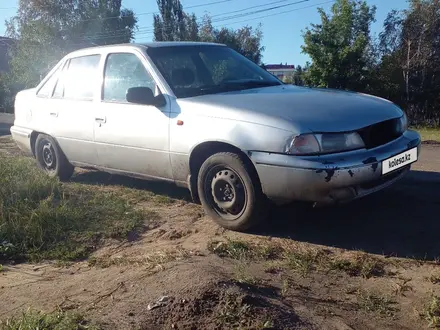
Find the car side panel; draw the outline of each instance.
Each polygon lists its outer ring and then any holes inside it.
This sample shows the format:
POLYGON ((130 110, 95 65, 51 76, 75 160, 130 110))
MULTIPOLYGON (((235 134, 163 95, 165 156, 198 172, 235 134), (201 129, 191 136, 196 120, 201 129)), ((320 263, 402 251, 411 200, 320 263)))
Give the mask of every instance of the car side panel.
POLYGON ((238 148, 244 152, 251 150, 267 150, 268 146, 273 150, 279 150, 281 151, 287 140, 292 136, 292 132, 272 127, 241 121, 208 116, 208 111, 204 116, 194 109, 186 108, 181 108, 175 100, 172 103, 172 110, 170 122, 170 155, 174 180, 182 182, 186 182, 189 174, 189 163, 191 152, 199 145, 206 142, 220 142, 228 144, 238 148))
POLYGON ((96 105, 90 101, 71 100, 59 99, 50 99, 50 112, 48 118, 53 124, 51 130, 51 134, 57 141, 69 161, 94 165, 98 164, 97 152, 94 142, 94 113, 96 105))

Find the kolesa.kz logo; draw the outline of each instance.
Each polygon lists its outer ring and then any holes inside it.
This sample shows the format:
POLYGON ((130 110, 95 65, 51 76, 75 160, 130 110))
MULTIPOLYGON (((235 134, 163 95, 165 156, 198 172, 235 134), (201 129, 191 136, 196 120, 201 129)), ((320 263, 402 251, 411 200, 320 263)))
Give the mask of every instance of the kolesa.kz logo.
POLYGON ((392 168, 401 164, 407 162, 411 160, 411 154, 404 154, 406 155, 399 158, 396 158, 390 161, 389 162, 389 168, 392 168))

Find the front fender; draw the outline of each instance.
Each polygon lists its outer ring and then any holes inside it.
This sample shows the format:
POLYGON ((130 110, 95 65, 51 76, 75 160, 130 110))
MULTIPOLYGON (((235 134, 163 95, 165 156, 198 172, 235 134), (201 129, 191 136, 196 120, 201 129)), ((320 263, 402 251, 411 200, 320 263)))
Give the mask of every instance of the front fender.
POLYGON ((187 115, 183 116, 179 114, 174 118, 171 119, 170 128, 170 153, 171 163, 175 180, 180 181, 186 181, 189 174, 189 163, 190 155, 197 146, 203 143, 210 142, 219 142, 227 144, 241 150, 245 153, 250 150, 256 150, 277 153, 282 152, 286 142, 294 133, 289 131, 264 125, 234 120, 217 118, 192 116, 187 115), (179 120, 183 121, 183 125, 176 125, 173 122, 179 120))

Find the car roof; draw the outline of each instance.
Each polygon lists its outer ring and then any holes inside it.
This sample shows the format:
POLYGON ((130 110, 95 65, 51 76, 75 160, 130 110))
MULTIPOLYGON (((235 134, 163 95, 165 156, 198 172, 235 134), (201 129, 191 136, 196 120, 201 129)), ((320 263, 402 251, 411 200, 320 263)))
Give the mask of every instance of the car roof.
POLYGON ((148 48, 155 48, 174 47, 197 46, 225 46, 227 45, 216 43, 201 42, 181 41, 163 41, 159 42, 137 43, 128 43, 118 44, 99 46, 88 47, 76 50, 68 54, 67 57, 72 57, 85 55, 90 54, 97 52, 97 53, 101 50, 110 48, 117 49, 132 48, 144 50, 148 48))

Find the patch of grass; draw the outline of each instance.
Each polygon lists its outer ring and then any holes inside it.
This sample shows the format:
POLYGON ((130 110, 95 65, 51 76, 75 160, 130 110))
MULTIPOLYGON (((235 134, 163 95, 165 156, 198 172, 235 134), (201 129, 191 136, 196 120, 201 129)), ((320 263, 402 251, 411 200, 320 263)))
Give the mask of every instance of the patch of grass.
POLYGON ((224 301, 221 302, 220 308, 216 316, 216 320, 218 324, 224 327, 232 329, 240 328, 251 316, 251 311, 250 305, 242 303, 241 299, 236 295, 227 291, 224 301))
POLYGON ((395 306, 396 302, 390 298, 386 296, 373 293, 363 292, 359 292, 357 298, 359 307, 367 312, 372 312, 384 316, 392 317, 397 310, 395 306))
POLYGON ((291 270, 298 272, 303 276, 307 275, 310 271, 314 270, 318 267, 321 267, 328 262, 327 256, 321 251, 306 250, 294 249, 289 249, 284 251, 283 255, 283 259, 286 261, 287 267, 291 270))
POLYGON ((228 239, 224 242, 212 241, 208 243, 208 250, 211 252, 216 254, 221 257, 226 257, 239 260, 274 260, 282 257, 283 249, 277 244, 269 241, 256 243, 252 243, 247 241, 236 239, 228 239))
POLYGON ((120 196, 117 191, 110 191, 79 184, 63 184, 54 178, 50 178, 36 167, 33 160, 22 157, 0 157, 0 260, 23 260, 38 261, 44 259, 67 260, 75 260, 84 258, 97 248, 104 238, 111 238, 121 240, 134 236, 143 229, 145 220, 153 221, 158 217, 152 212, 148 213, 138 210, 129 202, 120 196))
POLYGON ((235 240, 229 239, 225 242, 217 242, 213 241, 208 243, 208 250, 217 255, 221 257, 228 257, 234 259, 240 260, 245 259, 251 259, 255 257, 255 250, 253 250, 253 246, 248 242, 241 240, 235 240))
POLYGON ((400 283, 396 282, 394 284, 394 294, 399 295, 405 296, 405 293, 409 291, 413 291, 413 287, 409 284, 408 283, 412 280, 410 279, 401 278, 400 281, 401 281, 400 283))
POLYGON ((440 284, 440 273, 434 273, 436 274, 431 274, 431 275, 428 279, 431 283, 436 284, 440 284))
POLYGON ((330 261, 330 269, 335 270, 339 270, 344 271, 351 276, 361 276, 365 278, 369 278, 375 276, 382 276, 385 274, 384 263, 380 261, 380 260, 365 253, 355 255, 354 259, 343 259, 341 258, 330 261))
POLYGON ((440 142, 440 128, 434 128, 420 127, 416 127, 412 129, 414 129, 420 133, 422 138, 422 141, 435 141, 440 142))
POLYGON ((4 268, 2 264, 0 264, 0 272, 3 272, 4 270, 4 268))
POLYGON ((433 296, 430 302, 426 307, 425 312, 425 317, 429 324, 429 327, 436 328, 434 329, 439 329, 440 327, 440 297, 434 296, 433 296))
POLYGON ((171 262, 183 260, 187 259, 191 257, 191 252, 183 249, 177 249, 173 250, 163 251, 158 251, 148 255, 140 257, 127 257, 123 256, 117 257, 106 256, 96 257, 89 258, 88 262, 89 266, 94 267, 103 268, 107 268, 111 266, 121 266, 132 265, 140 267, 144 267, 148 270, 162 270, 165 264, 171 262))
POLYGON ((259 330, 270 329, 274 329, 275 327, 274 322, 273 320, 269 318, 269 319, 262 321, 260 321, 255 325, 255 329, 259 330))
POLYGON ((282 297, 283 297, 287 296, 291 289, 292 283, 290 278, 284 278, 282 282, 281 291, 280 293, 282 297))
POLYGON ((175 202, 176 201, 172 199, 168 196, 162 195, 156 195, 151 199, 158 204, 167 205, 174 204, 175 202))
POLYGON ((76 330, 78 329, 99 330, 98 326, 89 323, 82 315, 59 311, 48 314, 31 310, 28 310, 19 317, 6 320, 7 321, 0 321, 0 330, 27 330, 42 329, 53 330, 57 329, 76 330))

